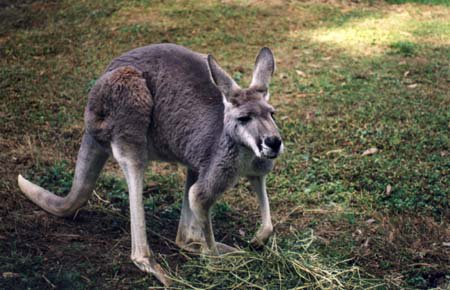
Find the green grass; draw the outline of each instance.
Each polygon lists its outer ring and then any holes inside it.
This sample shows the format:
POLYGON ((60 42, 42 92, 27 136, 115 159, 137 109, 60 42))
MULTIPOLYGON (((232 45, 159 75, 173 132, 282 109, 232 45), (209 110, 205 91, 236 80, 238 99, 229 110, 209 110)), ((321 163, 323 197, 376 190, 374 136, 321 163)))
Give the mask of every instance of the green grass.
POLYGON ((390 47, 392 49, 392 53, 396 53, 406 57, 414 55, 416 50, 416 46, 414 43, 407 41, 399 41, 391 44, 390 47))
POLYGON ((431 5, 437 5, 450 6, 450 1, 448 0, 388 0, 385 2, 393 4, 417 3, 431 5))
POLYGON ((244 180, 215 205, 213 213, 216 239, 240 247, 244 253, 217 260, 187 255, 174 245, 183 188, 184 171, 175 165, 154 163, 147 174, 144 195, 150 246, 158 255, 159 260, 177 280, 180 288, 192 287, 289 289, 295 287, 326 289, 405 288, 410 289, 445 288, 450 278, 448 238, 450 215, 449 181, 450 59, 450 10, 444 5, 399 4, 395 6, 376 1, 351 5, 307 2, 195 1, 40 1, 24 0, 0 10, 0 200, 0 288, 143 288, 160 286, 153 277, 141 273, 129 260, 130 248, 129 217, 127 187, 116 164, 108 163, 91 200, 73 219, 59 219, 41 212, 20 194, 16 184, 18 172, 62 196, 70 190, 76 156, 83 129, 83 114, 87 92, 113 58, 132 48, 158 42, 175 42, 205 53, 213 53, 222 65, 243 85, 249 83, 255 55, 261 46, 272 47, 277 61, 277 71, 271 87, 271 101, 278 109, 276 117, 287 149, 268 178, 268 187, 276 234, 262 251, 252 250, 247 243, 257 229, 259 218, 257 203, 244 180), (377 148, 377 153, 362 155, 369 148, 377 148), (2 278, 8 272, 15 273, 9 278, 2 278))

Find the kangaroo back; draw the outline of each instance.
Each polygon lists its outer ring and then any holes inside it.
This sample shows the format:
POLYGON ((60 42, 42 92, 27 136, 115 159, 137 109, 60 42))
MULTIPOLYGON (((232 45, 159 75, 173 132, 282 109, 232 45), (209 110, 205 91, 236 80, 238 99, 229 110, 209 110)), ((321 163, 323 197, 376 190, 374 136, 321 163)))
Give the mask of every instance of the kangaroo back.
POLYGON ((187 164, 197 169, 203 166, 206 161, 210 159, 214 145, 223 129, 224 109, 221 93, 211 81, 206 55, 199 54, 181 46, 170 44, 158 44, 132 50, 114 60, 107 69, 107 74, 121 67, 130 66, 141 72, 152 99, 152 113, 141 118, 147 117, 149 126, 147 135, 151 156, 155 159, 182 163, 187 164))

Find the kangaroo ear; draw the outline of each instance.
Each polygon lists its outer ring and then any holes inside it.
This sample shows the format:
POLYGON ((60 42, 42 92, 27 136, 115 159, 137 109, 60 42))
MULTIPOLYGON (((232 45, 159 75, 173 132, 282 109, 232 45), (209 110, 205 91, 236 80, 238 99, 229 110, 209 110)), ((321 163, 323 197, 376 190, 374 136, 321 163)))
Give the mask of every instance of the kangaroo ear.
POLYGON ((256 87, 262 90, 266 90, 266 98, 268 99, 269 96, 268 91, 269 84, 275 70, 275 60, 272 52, 269 48, 265 47, 260 50, 260 51, 256 59, 253 75, 252 81, 249 87, 256 87))
POLYGON ((234 92, 238 90, 239 86, 236 83, 218 64, 214 58, 210 53, 207 58, 208 65, 211 76, 212 81, 220 91, 224 98, 224 103, 230 103, 234 92))

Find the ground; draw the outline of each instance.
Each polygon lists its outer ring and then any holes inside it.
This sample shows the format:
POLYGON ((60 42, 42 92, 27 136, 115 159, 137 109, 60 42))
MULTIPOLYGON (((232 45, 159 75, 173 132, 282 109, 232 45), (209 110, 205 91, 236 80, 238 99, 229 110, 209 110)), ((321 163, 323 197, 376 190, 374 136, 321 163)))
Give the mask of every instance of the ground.
POLYGON ((110 61, 125 51, 152 43, 174 42, 204 53, 212 53, 223 67, 241 84, 248 85, 255 55, 263 45, 272 48, 278 63, 271 89, 271 102, 277 109, 276 117, 287 148, 267 181, 276 233, 263 250, 254 250, 247 245, 257 228, 258 210, 255 198, 244 180, 224 196, 214 208, 215 233, 218 240, 242 248, 241 254, 216 260, 190 255, 174 246, 185 170, 175 164, 153 163, 146 176, 145 201, 150 245, 161 263, 171 274, 177 288, 334 288, 421 289, 450 287, 450 199, 449 194, 450 146, 450 3, 446 0, 349 1, 345 0, 278 1, 145 1, 6 0, 0 3, 0 269, 0 289, 144 288, 161 286, 154 278, 139 271, 129 260, 131 247, 126 186, 115 162, 109 161, 88 204, 72 218, 62 219, 50 215, 37 208, 20 193, 16 181, 19 173, 61 195, 66 194, 70 187, 76 156, 83 130, 83 114, 87 93, 110 61))

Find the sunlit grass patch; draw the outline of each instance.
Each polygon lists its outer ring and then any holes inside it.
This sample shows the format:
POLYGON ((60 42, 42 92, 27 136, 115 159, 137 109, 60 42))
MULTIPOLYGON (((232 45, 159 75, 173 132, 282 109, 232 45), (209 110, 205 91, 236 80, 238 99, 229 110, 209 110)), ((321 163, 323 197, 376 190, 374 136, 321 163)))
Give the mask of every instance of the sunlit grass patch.
POLYGON ((343 49, 350 54, 355 55, 379 55, 385 53, 389 48, 392 43, 407 42, 441 44, 448 44, 450 40, 449 14, 445 14, 433 10, 442 9, 450 11, 448 8, 430 8, 410 6, 391 8, 385 7, 379 11, 373 9, 373 15, 360 19, 356 18, 349 21, 340 26, 334 27, 325 26, 311 31, 310 35, 313 40, 324 43, 343 49), (429 20, 431 15, 433 15, 433 20, 429 20))
POLYGON ((432 18, 423 23, 419 26, 413 31, 413 35, 428 43, 440 45, 450 45, 450 17, 434 17, 430 15, 429 17, 432 18))

